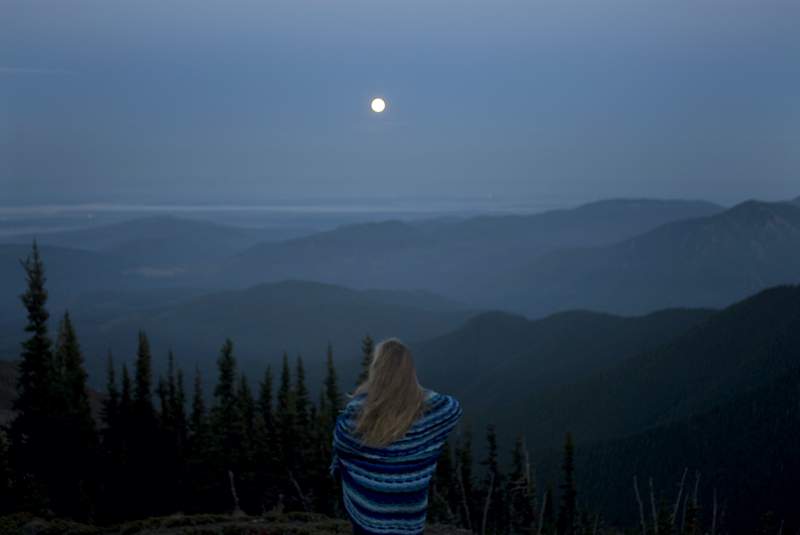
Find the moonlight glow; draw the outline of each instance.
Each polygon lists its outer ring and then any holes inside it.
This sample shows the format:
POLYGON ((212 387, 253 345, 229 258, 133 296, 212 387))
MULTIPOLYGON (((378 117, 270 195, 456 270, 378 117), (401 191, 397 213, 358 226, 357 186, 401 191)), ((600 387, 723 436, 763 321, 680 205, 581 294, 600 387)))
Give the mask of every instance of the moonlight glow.
POLYGON ((381 113, 385 110, 386 106, 386 102, 381 98, 374 98, 371 102, 371 110, 377 113, 381 113))

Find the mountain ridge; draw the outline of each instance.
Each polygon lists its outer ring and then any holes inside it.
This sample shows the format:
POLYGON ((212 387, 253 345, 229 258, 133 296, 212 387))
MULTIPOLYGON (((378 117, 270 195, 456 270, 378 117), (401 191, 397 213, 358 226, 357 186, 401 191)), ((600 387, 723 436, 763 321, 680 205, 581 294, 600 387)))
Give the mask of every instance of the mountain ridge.
POLYGON ((725 306, 769 286, 800 282, 800 207, 785 203, 768 203, 748 201, 720 213, 705 217, 669 223, 630 239, 606 246, 591 248, 581 248, 552 252, 532 262, 499 284, 505 288, 498 299, 513 308, 535 316, 555 310, 580 308, 599 309, 622 314, 635 314, 672 306, 713 307, 725 306), (536 281, 535 287, 525 281, 536 281))

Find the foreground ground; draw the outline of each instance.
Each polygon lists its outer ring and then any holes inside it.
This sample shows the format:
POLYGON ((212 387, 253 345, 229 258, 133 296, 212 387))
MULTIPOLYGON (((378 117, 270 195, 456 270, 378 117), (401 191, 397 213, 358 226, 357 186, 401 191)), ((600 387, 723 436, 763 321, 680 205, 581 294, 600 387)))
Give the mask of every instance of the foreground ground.
MULTIPOLYGON (((258 517, 221 515, 175 515, 167 517, 153 518, 110 527, 97 527, 60 520, 47 520, 26 514, 19 514, 0 517, 0 535, 150 535, 314 535, 345 534, 352 533, 348 522, 319 515, 300 513, 270 514, 258 517)), ((469 535, 470 532, 446 526, 430 526, 425 533, 432 535, 469 535)))

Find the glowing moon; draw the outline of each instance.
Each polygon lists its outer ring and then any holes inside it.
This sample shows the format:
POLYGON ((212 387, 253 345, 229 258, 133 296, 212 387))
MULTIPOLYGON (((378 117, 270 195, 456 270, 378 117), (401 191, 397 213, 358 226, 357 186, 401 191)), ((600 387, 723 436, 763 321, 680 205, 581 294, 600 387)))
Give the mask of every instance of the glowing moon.
POLYGON ((377 113, 381 113, 385 110, 386 106, 386 102, 382 98, 378 97, 372 100, 370 105, 373 112, 377 113))

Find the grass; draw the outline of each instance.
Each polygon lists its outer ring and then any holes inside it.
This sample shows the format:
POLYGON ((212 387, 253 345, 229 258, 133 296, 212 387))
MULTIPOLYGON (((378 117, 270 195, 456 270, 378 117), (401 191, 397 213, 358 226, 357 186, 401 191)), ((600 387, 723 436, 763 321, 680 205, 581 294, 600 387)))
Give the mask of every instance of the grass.
MULTIPOLYGON (((0 517, 0 535, 22 534, 29 535, 205 535, 327 535, 352 533, 350 524, 346 521, 317 514, 294 512, 278 514, 266 514, 262 516, 238 516, 209 514, 201 515, 175 515, 144 519, 113 526, 101 527, 87 525, 61 519, 46 520, 26 513, 21 513, 0 517)), ((446 526, 430 526, 425 533, 432 535, 463 535, 469 532, 446 526)))

